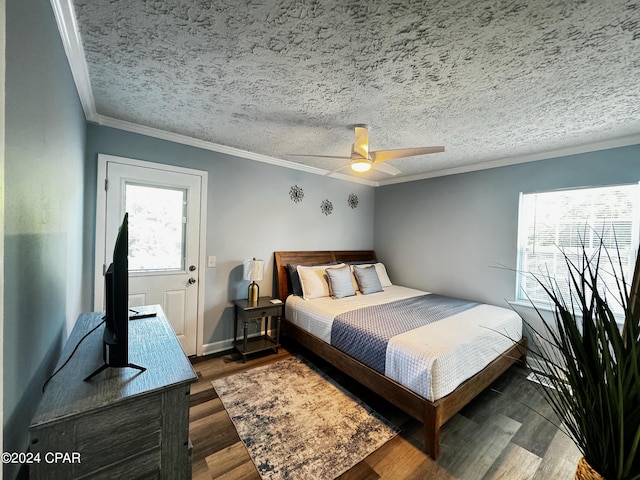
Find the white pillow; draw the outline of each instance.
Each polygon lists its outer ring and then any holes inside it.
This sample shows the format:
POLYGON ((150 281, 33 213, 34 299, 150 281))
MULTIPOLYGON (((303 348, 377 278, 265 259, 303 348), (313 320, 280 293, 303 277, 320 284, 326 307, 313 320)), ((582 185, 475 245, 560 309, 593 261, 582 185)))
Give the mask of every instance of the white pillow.
POLYGON ((382 287, 383 288, 393 285, 390 280, 389 278, 385 267, 383 263, 377 262, 379 263, 374 264, 382 287))
MULTIPOLYGON (((297 265, 297 270, 299 275, 303 293, 303 298, 307 300, 317 298, 330 296, 329 285, 325 277, 326 273, 325 270, 330 265, 310 266, 297 265)), ((339 264, 330 266, 334 267, 338 267, 345 264, 339 264)))

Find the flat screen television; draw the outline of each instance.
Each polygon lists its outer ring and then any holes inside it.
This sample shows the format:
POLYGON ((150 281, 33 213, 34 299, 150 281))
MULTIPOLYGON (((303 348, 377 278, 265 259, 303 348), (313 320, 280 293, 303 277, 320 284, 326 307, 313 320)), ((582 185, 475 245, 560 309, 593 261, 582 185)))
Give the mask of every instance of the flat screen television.
POLYGON ((112 262, 107 269, 104 276, 105 280, 105 326, 103 336, 103 356, 104 364, 84 380, 89 380, 103 370, 109 367, 121 368, 126 367, 136 368, 144 372, 145 368, 129 363, 129 338, 128 334, 129 324, 128 289, 128 213, 125 214, 117 236, 114 249, 112 262))
POLYGON ((103 338, 103 357, 106 364, 115 367, 128 367, 128 327, 129 319, 128 296, 128 214, 125 214, 116 239, 112 262, 105 273, 105 328, 103 338))

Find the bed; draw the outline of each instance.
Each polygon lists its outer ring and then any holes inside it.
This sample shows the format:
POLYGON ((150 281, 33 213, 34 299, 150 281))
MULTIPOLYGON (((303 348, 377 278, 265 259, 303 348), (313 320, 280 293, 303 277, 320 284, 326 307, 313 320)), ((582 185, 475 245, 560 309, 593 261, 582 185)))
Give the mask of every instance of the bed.
MULTIPOLYGON (((509 309, 478 304, 458 304, 455 299, 443 299, 447 305, 440 317, 431 323, 409 333, 390 335, 389 343, 378 347, 387 351, 385 359, 369 358, 358 349, 350 351, 349 330, 338 331, 344 317, 348 320, 355 312, 369 309, 383 317, 390 303, 411 305, 414 310, 423 300, 433 301, 437 295, 391 284, 385 270, 377 270, 384 286, 383 291, 365 295, 359 293, 336 299, 327 296, 325 291, 303 298, 291 294, 298 286, 292 284, 287 265, 302 266, 324 265, 337 269, 346 264, 359 264, 358 272, 372 272, 369 268, 377 262, 375 252, 370 250, 348 251, 275 251, 274 283, 277 295, 285 304, 285 317, 282 321, 282 333, 310 350, 388 401, 424 424, 425 451, 435 460, 439 454, 439 428, 514 363, 525 361, 526 339, 521 336, 521 322, 518 316, 509 309), (451 331, 464 332, 474 330, 483 336, 476 343, 483 352, 477 353, 477 347, 470 348, 467 338, 459 345, 453 340, 435 342, 450 345, 442 349, 450 358, 430 359, 431 355, 415 332, 421 331, 422 338, 437 338, 445 327, 451 331), (455 350, 467 352, 465 361, 455 361, 455 350), (426 363, 429 370, 424 372, 411 364, 413 355, 422 369, 426 363), (463 368, 466 364, 470 364, 471 373, 463 368), (468 328, 469 322, 476 323, 476 327, 468 328), (487 334, 494 336, 489 345, 487 334), (453 330, 447 327, 448 322, 454 325, 453 330), (433 365, 444 365, 438 371, 433 365)), ((354 289, 359 287, 354 279, 354 289)))

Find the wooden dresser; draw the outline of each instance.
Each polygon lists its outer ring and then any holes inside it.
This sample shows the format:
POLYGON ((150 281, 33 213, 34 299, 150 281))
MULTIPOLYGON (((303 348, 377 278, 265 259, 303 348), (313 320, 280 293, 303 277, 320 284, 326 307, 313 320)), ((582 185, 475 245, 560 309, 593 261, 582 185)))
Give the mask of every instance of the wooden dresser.
MULTIPOLYGON (((108 479, 119 478, 136 479, 140 478, 191 479, 191 449, 188 436, 190 384, 196 381, 197 377, 160 306, 135 307, 143 313, 156 312, 157 316, 132 320, 129 324, 129 362, 147 368, 144 372, 130 368, 108 368, 85 383, 85 378, 103 364, 102 353, 103 324, 84 340, 69 362, 48 384, 30 427, 32 461, 30 468, 30 479, 108 479)), ((57 369, 70 355, 82 337, 101 321, 103 313, 95 312, 80 315, 62 353, 57 369)))

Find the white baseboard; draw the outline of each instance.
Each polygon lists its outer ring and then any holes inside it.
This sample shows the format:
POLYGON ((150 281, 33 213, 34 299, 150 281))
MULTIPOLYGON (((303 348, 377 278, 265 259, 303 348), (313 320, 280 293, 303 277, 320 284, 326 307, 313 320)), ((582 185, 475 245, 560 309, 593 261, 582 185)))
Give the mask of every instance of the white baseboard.
MULTIPOLYGON (((206 344, 203 344, 202 349, 202 354, 203 356, 226 351, 234 349, 232 338, 227 340, 219 341, 206 344)), ((258 336, 262 333, 249 334, 248 338, 258 336)), ((274 336, 275 332, 273 330, 269 330, 269 335, 274 336)))
POLYGON ((227 340, 205 344, 202 347, 202 355, 208 355, 216 353, 219 353, 224 351, 233 349, 233 344, 231 339, 227 340))

